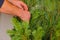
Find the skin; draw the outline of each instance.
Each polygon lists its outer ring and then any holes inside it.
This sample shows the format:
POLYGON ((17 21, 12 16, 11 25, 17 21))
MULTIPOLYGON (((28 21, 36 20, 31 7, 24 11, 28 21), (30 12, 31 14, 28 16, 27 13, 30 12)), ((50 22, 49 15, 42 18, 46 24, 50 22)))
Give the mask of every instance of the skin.
POLYGON ((13 1, 4 0, 4 2, 1 8, 0 8, 0 12, 6 13, 5 14, 9 14, 9 15, 18 16, 19 18, 22 19, 23 21, 28 21, 29 22, 30 19, 30 14, 28 10, 28 8, 25 3, 25 4, 22 1, 20 2, 20 1, 16 0, 15 2, 13 1), (18 5, 20 5, 19 7, 18 5), (22 6, 24 6, 23 8, 22 6), (15 4, 17 4, 15 5, 15 4), (18 1, 18 2, 17 1, 18 1), (22 3, 21 2, 22 2, 22 3), (18 4, 18 5, 17 5, 18 4), (26 8, 25 8, 26 7, 26 8))
POLYGON ((7 0, 10 2, 14 5, 22 9, 27 10, 28 10, 28 9, 27 5, 23 2, 19 0, 7 0))

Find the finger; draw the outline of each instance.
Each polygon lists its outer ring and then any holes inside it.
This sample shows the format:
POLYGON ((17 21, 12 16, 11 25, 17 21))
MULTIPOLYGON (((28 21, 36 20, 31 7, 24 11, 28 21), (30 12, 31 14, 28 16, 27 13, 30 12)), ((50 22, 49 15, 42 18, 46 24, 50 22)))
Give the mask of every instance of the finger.
POLYGON ((23 10, 23 7, 22 6, 17 4, 16 6, 23 10))
POLYGON ((23 11, 25 12, 21 15, 21 19, 25 21, 29 21, 30 19, 30 13, 27 11, 23 11))
POLYGON ((23 8, 18 1, 16 4, 16 0, 13 4, 21 9, 23 9, 23 8))
POLYGON ((15 6, 21 8, 19 9, 23 9, 23 7, 21 6, 19 1, 15 0, 16 1, 9 0, 7 0, 15 6))
POLYGON ((26 4, 24 2, 20 1, 20 5, 22 6, 24 10, 28 10, 28 8, 26 4))

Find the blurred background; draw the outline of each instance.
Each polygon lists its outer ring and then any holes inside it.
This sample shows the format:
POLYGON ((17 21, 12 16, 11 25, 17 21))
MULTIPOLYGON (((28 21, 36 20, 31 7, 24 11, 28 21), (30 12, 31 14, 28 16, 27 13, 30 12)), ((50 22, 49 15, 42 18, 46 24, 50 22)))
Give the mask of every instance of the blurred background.
POLYGON ((11 22, 12 15, 11 17, 11 15, 3 14, 0 13, 0 40, 11 40, 8 34, 7 35, 7 30, 10 29, 12 29, 13 28, 11 22))

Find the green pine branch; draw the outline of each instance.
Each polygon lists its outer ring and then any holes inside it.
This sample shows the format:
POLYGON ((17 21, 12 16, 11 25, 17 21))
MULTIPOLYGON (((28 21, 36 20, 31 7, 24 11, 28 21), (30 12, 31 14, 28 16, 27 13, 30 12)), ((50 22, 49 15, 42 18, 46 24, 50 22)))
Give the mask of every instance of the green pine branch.
POLYGON ((60 1, 58 0, 21 0, 24 1, 28 6, 29 10, 31 14, 31 18, 29 23, 27 22, 22 21, 22 20, 17 17, 13 17, 12 19, 12 23, 14 28, 12 30, 8 30, 8 32, 9 36, 10 34, 11 40, 60 40, 60 1))

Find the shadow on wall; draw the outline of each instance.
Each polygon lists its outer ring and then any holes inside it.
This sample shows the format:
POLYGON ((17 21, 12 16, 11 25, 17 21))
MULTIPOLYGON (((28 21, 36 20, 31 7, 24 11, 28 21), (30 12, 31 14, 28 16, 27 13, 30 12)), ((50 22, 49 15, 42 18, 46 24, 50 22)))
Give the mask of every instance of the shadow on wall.
POLYGON ((4 14, 0 14, 0 40, 11 40, 7 33, 6 34, 7 29, 12 29, 13 28, 11 22, 11 20, 12 16, 10 15, 4 14))

